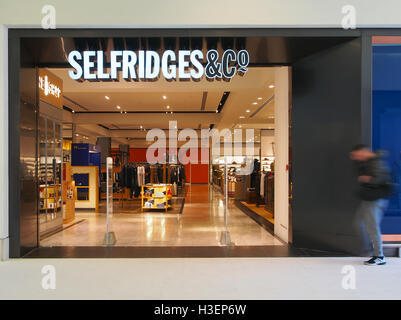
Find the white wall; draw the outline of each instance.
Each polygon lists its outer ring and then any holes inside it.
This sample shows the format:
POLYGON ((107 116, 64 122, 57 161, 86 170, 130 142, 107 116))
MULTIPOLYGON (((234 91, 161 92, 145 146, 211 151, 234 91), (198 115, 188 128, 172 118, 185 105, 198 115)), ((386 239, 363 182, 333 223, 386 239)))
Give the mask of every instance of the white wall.
POLYGON ((274 156, 274 145, 275 143, 274 130, 270 130, 262 129, 261 131, 260 138, 261 142, 260 145, 261 153, 261 157, 268 156, 274 156))
POLYGON ((0 29, 0 108, 0 183, 0 261, 8 258, 8 93, 8 86, 7 82, 8 66, 7 60, 8 55, 7 36, 7 28, 1 24, 0 29))
POLYGON ((105 27, 103 28, 134 27, 237 27, 340 27, 343 16, 341 12, 342 5, 351 4, 356 7, 357 21, 357 27, 401 27, 401 1, 397 0, 378 1, 374 0, 258 0, 245 1, 241 0, 205 0, 201 1, 175 0, 116 0, 112 1, 106 0, 1 0, 0 9, 0 138, 0 200, 0 256, 6 257, 8 253, 3 251, 2 247, 7 246, 2 239, 8 239, 8 192, 7 179, 8 175, 7 154, 8 147, 7 110, 7 28, 24 27, 40 27, 42 17, 41 10, 43 5, 50 4, 55 5, 57 27, 85 28, 105 27))
POLYGON ((350 3, 355 6, 357 15, 357 23, 359 27, 374 26, 401 26, 400 14, 401 10, 401 4, 399 0, 388 0, 384 1, 370 0, 254 0, 247 1, 239 0, 205 0, 201 1, 175 0, 152 0, 148 1, 140 0, 67 0, 2 0, 0 6, 0 24, 26 26, 40 26, 42 5, 53 4, 57 11, 57 23, 59 27, 72 26, 102 26, 113 25, 113 27, 130 26, 203 26, 207 25, 218 26, 264 26, 323 27, 339 27, 342 19, 341 7, 350 3))
POLYGON ((275 140, 275 158, 274 197, 274 216, 275 220, 274 227, 274 231, 275 235, 285 242, 287 243, 289 238, 289 200, 288 196, 289 192, 289 173, 288 169, 289 159, 289 94, 290 90, 289 85, 289 67, 279 67, 275 69, 275 128, 274 132, 275 140))

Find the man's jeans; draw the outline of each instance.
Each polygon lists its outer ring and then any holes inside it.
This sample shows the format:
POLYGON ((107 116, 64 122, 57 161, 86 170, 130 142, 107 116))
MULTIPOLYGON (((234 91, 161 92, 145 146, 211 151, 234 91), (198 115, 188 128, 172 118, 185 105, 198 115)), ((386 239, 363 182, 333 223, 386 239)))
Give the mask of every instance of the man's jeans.
POLYGON ((367 233, 372 243, 373 247, 374 256, 384 256, 383 251, 381 235, 380 226, 382 219, 384 210, 387 208, 389 202, 386 198, 373 201, 366 201, 362 200, 358 209, 356 213, 356 221, 360 229, 365 225, 367 233))

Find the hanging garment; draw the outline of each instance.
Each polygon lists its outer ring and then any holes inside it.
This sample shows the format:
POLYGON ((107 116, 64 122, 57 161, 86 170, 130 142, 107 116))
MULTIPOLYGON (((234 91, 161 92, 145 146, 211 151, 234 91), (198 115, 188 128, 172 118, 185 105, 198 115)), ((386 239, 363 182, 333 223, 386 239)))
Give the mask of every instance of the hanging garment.
POLYGON ((173 196, 176 196, 177 194, 177 184, 175 181, 173 184, 173 196))
POLYGON ((259 185, 260 181, 260 163, 256 158, 254 161, 253 167, 253 171, 250 176, 251 176, 251 182, 250 187, 259 189, 258 183, 259 185))
POLYGON ((151 166, 150 168, 149 166, 150 174, 150 178, 149 182, 146 181, 147 185, 149 183, 154 184, 158 183, 158 173, 157 169, 158 170, 157 166, 151 166))
POLYGON ((126 166, 125 166, 121 169, 118 181, 119 183, 122 188, 125 188, 127 184, 127 180, 126 177, 127 171, 126 166))
POLYGON ((264 199, 264 194, 265 178, 265 173, 262 172, 261 174, 260 185, 260 194, 264 199))
POLYGON ((180 179, 180 181, 181 183, 186 180, 186 177, 185 168, 186 167, 182 166, 181 165, 179 173, 180 179))
POLYGON ((137 166, 137 172, 138 186, 141 187, 143 185, 145 185, 145 168, 143 166, 139 166, 138 168, 137 166))
POLYGON ((145 184, 147 184, 151 183, 151 179, 152 173, 151 175, 151 170, 150 166, 145 166, 145 184))
POLYGON ((179 180, 177 167, 172 167, 170 171, 170 182, 171 184, 178 183, 179 180))
POLYGON ((157 168, 157 179, 159 184, 163 183, 163 167, 160 165, 158 165, 157 168))
POLYGON ((135 184, 135 168, 130 166, 128 166, 127 169, 127 175, 126 180, 127 182, 126 187, 132 189, 135 184))

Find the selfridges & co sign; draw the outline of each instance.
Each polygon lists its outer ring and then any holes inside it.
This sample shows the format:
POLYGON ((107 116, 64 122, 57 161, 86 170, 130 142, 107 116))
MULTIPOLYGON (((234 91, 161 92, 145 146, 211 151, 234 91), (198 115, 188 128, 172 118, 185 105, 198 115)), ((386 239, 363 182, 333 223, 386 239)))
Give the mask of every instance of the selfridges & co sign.
POLYGON ((222 78, 229 79, 233 78, 236 74, 242 75, 248 71, 248 67, 250 60, 249 53, 245 50, 235 51, 230 49, 224 51, 220 58, 218 50, 208 50, 205 57, 201 50, 180 50, 177 55, 175 51, 167 50, 160 56, 158 52, 141 50, 136 52, 127 50, 121 51, 110 51, 110 67, 106 68, 104 61, 105 56, 104 51, 73 51, 69 53, 68 58, 69 63, 74 70, 69 70, 69 75, 72 79, 99 80, 118 79, 118 72, 121 71, 121 75, 123 79, 149 80, 158 78, 161 73, 168 80, 176 79, 180 80, 199 79, 204 75, 209 79, 217 79, 222 78))

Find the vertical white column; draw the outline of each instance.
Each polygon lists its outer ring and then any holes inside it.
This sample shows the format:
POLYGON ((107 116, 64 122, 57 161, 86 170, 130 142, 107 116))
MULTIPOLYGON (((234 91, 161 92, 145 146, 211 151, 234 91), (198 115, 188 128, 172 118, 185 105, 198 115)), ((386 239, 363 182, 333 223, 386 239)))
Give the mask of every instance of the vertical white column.
POLYGON ((288 196, 289 184, 289 174, 288 170, 289 158, 289 87, 289 71, 288 67, 279 67, 275 69, 275 156, 274 205, 275 216, 274 229, 275 235, 285 242, 288 243, 289 233, 289 200, 288 196))
POLYGON ((1 129, 0 136, 0 181, 2 182, 0 185, 0 260, 8 259, 9 255, 9 249, 8 210, 9 199, 8 196, 8 40, 8 30, 4 25, 0 25, 0 95, 0 125, 1 129))

